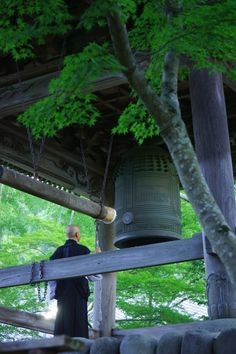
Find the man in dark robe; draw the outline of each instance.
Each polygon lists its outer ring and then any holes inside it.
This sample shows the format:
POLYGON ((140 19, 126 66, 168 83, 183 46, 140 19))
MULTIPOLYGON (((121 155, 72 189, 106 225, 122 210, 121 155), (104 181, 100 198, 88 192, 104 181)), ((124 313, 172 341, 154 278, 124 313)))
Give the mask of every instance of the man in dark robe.
MULTIPOLYGON (((54 331, 54 335, 58 335, 63 334, 72 337, 83 337, 88 338, 88 326, 87 303, 90 292, 89 291, 88 280, 84 277, 76 277, 68 279, 57 280, 55 295, 57 302, 57 312, 54 331)), ((77 243, 80 241, 80 231, 78 226, 74 225, 69 225, 66 229, 67 240, 64 245, 59 247, 49 259, 53 260, 66 257, 70 257, 89 254, 90 250, 84 246, 77 243)))

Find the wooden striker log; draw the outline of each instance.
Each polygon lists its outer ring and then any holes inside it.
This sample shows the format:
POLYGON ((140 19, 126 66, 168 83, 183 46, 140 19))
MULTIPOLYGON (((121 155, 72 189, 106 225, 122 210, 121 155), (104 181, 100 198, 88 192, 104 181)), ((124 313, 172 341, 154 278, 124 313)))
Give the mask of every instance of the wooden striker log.
POLYGON ((12 170, 0 166, 0 183, 4 184, 24 192, 49 201, 62 206, 79 212, 100 220, 106 223, 111 223, 115 220, 116 212, 113 208, 101 205, 90 200, 73 195, 30 177, 24 175, 12 170))

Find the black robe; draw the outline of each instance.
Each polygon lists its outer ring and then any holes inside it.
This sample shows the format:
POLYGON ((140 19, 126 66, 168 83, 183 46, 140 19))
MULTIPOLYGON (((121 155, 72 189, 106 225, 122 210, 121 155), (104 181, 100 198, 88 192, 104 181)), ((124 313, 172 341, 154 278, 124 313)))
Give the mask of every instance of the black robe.
MULTIPOLYGON (((89 288, 87 279, 84 277, 76 277, 57 281, 56 291, 57 307, 58 308, 56 318, 54 331, 54 335, 58 335, 63 334, 72 337, 83 337, 88 338, 88 325, 87 306, 87 302, 89 295, 89 288)), ((67 240, 65 244, 59 247, 50 258, 52 260, 67 257, 89 254, 90 250, 86 247, 78 244, 75 240, 67 240)))

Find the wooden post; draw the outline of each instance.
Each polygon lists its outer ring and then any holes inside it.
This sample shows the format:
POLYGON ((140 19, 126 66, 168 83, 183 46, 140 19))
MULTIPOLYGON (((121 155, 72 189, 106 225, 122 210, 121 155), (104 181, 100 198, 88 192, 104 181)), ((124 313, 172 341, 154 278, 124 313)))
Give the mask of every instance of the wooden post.
POLYGON ((93 312, 93 321, 92 328, 100 333, 101 322, 102 318, 101 307, 101 299, 102 287, 101 280, 94 282, 94 293, 93 312))
MULTIPOLYGON (((100 284, 95 285, 95 295, 97 298, 97 308, 94 309, 94 313, 97 318, 95 316, 95 320, 98 320, 96 325, 99 325, 100 336, 111 336, 111 332, 115 325, 115 319, 116 297, 116 273, 104 273, 100 284)), ((115 249, 113 243, 115 231, 114 223, 110 224, 106 224, 99 222, 99 227, 98 238, 100 247, 102 251, 107 251, 115 249)), ((110 183, 106 191, 105 202, 109 205, 114 205, 114 188, 110 183)))
MULTIPOLYGON (((93 312, 93 329, 97 331, 98 331, 100 337, 100 331, 102 318, 101 307, 102 299, 101 301, 102 291, 102 282, 101 280, 94 282, 94 293, 93 312)), ((97 240, 99 243, 99 238, 101 238, 101 235, 99 235, 100 225, 99 221, 97 221, 96 226, 96 238, 95 243, 96 243, 95 247, 97 248, 99 246, 100 248, 100 244, 97 244, 97 240)))
MULTIPOLYGON (((221 75, 210 75, 207 70, 194 70, 190 76, 190 90, 193 120, 193 125, 196 151, 203 174, 214 197, 232 230, 235 231, 236 219, 236 210, 234 194, 234 186, 231 155, 225 103, 222 79, 221 75)), ((236 289, 233 289, 226 273, 223 265, 217 256, 211 252, 207 246, 208 242, 206 238, 204 250, 206 273, 209 318, 213 319, 229 317, 236 317, 236 289)))
MULTIPOLYGON (((116 297, 116 273, 105 273, 101 282, 101 319, 100 330, 101 336, 111 336, 111 332, 114 327, 115 329, 115 319, 116 297)), ((103 223, 100 223, 101 247, 103 251, 114 249, 113 243, 114 233, 114 223, 107 225, 103 223)))

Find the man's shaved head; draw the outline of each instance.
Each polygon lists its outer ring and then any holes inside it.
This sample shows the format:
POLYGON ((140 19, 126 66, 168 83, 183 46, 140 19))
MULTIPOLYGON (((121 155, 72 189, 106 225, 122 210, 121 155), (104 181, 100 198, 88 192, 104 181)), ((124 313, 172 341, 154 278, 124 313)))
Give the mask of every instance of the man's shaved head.
POLYGON ((76 236, 76 234, 80 236, 80 230, 78 226, 76 225, 68 225, 66 228, 66 234, 68 239, 74 239, 76 236))

